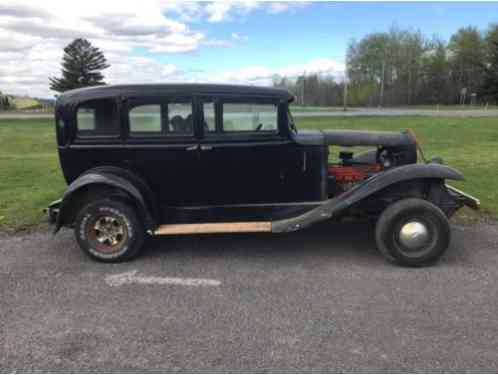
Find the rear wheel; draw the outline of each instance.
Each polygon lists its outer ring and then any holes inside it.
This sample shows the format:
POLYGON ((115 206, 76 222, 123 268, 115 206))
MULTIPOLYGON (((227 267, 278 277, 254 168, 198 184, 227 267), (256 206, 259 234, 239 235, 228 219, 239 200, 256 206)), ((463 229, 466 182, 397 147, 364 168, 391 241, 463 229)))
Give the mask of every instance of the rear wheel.
POLYGON ((80 248, 91 257, 102 262, 118 262, 128 260, 137 255, 141 248, 144 240, 144 230, 133 207, 119 200, 107 199, 103 199, 92 202, 83 208, 77 216, 75 223, 75 235, 80 248))
POLYGON ((425 200, 414 198, 408 198, 396 202, 386 208, 379 217, 376 226, 376 240, 377 246, 387 259, 404 266, 422 266, 434 263, 441 257, 449 246, 450 236, 450 226, 444 213, 436 206, 425 200))

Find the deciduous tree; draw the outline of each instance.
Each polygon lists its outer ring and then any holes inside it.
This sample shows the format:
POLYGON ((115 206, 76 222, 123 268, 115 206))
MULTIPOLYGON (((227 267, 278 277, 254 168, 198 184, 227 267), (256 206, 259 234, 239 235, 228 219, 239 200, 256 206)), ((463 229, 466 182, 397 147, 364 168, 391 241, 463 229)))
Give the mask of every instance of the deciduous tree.
POLYGON ((487 96, 494 99, 498 105, 498 25, 494 25, 489 28, 486 38, 487 50, 487 61, 484 68, 483 93, 487 96))

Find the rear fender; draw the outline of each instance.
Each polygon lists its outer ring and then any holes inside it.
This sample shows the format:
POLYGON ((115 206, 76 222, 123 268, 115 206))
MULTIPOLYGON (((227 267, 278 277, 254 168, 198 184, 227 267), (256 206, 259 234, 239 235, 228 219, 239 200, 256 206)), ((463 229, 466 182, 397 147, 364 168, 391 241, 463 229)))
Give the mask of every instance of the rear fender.
POLYGON ((92 188, 101 189, 111 188, 113 192, 111 195, 130 200, 136 206, 141 216, 144 220, 144 225, 146 230, 153 230, 157 225, 157 217, 154 217, 153 208, 149 207, 146 199, 137 184, 123 177, 113 173, 101 171, 89 171, 78 178, 71 183, 64 194, 61 202, 56 224, 55 233, 63 226, 72 224, 71 220, 82 207, 74 204, 78 196, 85 191, 92 188))
POLYGON ((345 210, 353 205, 374 194, 396 183, 413 180, 428 179, 439 179, 464 180, 463 174, 454 169, 443 165, 432 163, 427 164, 411 164, 393 168, 378 174, 366 180, 352 189, 332 199, 325 201, 322 205, 299 216, 293 218, 272 222, 272 232, 286 232, 298 230, 308 226, 315 222, 326 220, 333 216, 337 216, 345 210))

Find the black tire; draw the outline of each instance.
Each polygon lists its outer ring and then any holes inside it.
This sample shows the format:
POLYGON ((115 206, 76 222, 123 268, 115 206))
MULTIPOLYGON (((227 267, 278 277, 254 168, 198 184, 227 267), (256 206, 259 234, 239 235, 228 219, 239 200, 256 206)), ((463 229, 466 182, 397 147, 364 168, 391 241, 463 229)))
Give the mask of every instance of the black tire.
POLYGON ((441 209, 428 201, 416 198, 408 198, 396 202, 387 207, 381 214, 377 222, 375 232, 376 243, 379 250, 387 259, 400 265, 413 267, 433 264, 442 256, 449 246, 450 238, 450 226, 447 218, 441 209), (423 229, 416 234, 406 235, 414 226, 423 229))
POLYGON ((134 208, 130 205, 119 200, 111 199, 103 199, 94 201, 85 206, 77 215, 74 228, 76 239, 81 249, 92 258, 102 262, 120 262, 132 259, 138 254, 143 244, 145 235, 143 226, 139 220, 134 208))

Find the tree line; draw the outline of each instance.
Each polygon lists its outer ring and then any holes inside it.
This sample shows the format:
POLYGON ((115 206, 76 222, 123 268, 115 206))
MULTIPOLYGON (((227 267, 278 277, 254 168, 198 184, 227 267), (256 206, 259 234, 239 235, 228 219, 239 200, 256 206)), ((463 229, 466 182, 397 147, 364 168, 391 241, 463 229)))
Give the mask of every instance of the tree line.
POLYGON ((343 80, 337 82, 331 77, 324 77, 314 74, 308 75, 304 74, 296 78, 288 77, 275 77, 273 81, 274 86, 287 88, 296 95, 297 103, 301 105, 322 105, 335 106, 342 105, 346 94, 347 104, 353 106, 389 106, 429 104, 433 105, 470 104, 498 104, 498 25, 491 25, 484 33, 473 27, 460 28, 447 42, 437 37, 428 38, 419 31, 404 30, 393 27, 388 31, 369 34, 358 41, 350 41, 346 56, 347 76, 347 89, 343 80))

